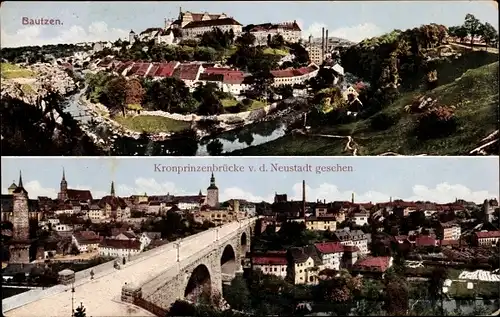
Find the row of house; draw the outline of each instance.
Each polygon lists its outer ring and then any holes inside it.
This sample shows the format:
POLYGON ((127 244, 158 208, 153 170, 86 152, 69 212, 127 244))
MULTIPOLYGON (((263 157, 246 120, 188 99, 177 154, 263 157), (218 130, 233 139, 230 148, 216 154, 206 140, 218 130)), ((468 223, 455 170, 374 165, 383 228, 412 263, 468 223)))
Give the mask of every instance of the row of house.
MULTIPOLYGON (((173 77, 182 80, 191 90, 199 83, 214 83, 222 91, 238 97, 241 93, 250 88, 249 79, 251 75, 238 70, 225 67, 217 67, 217 65, 198 62, 182 63, 175 61, 164 63, 134 62, 130 61, 126 62, 122 62, 105 59, 98 63, 97 67, 111 70, 118 74, 129 77, 147 77, 156 80, 168 77, 173 77)), ((312 64, 308 66, 295 69, 276 70, 271 72, 273 76, 273 86, 304 84, 306 80, 316 76, 319 70, 318 65, 312 64)))
POLYGON ((109 238, 101 236, 92 231, 81 231, 73 233, 72 238, 72 244, 77 248, 79 252, 96 252, 101 256, 126 258, 138 254, 151 244, 153 241, 161 239, 161 234, 157 232, 144 232, 138 235, 131 230, 122 230, 109 238))
POLYGON ((367 273, 383 274, 392 264, 392 259, 389 257, 364 257, 359 255, 360 250, 355 246, 342 244, 341 242, 326 242, 302 247, 295 247, 285 251, 255 252, 248 256, 252 270, 260 270, 264 273, 287 279, 296 284, 316 284, 328 270, 338 271, 342 269, 348 269, 362 274, 367 273))

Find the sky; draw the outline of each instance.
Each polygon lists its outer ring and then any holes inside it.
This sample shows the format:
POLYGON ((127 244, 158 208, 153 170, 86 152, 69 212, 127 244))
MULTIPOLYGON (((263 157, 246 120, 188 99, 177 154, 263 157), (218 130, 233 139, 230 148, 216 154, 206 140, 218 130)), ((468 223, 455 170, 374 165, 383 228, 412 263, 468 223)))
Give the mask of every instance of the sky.
POLYGON ((413 201, 431 201, 441 203, 453 202, 457 198, 480 203, 486 199, 497 198, 499 193, 499 157, 401 157, 387 158, 312 157, 264 158, 247 157, 239 158, 184 157, 180 158, 126 158, 100 157, 96 158, 82 157, 61 158, 27 157, 1 157, 3 168, 1 178, 2 193, 7 193, 7 188, 19 179, 19 171, 22 171, 23 183, 32 199, 42 195, 56 198, 64 167, 68 188, 91 190, 95 199, 109 194, 111 181, 115 182, 116 194, 123 197, 135 194, 162 195, 197 195, 200 190, 205 194, 210 181, 211 172, 172 172, 173 167, 190 165, 197 168, 225 164, 245 170, 214 173, 222 202, 231 199, 245 199, 255 202, 265 201, 272 202, 275 193, 287 194, 289 199, 301 200, 303 179, 306 183, 307 201, 327 200, 325 201, 350 200, 353 192, 357 202, 386 202, 391 198, 413 201), (272 166, 311 165, 311 172, 296 172, 272 171, 272 166), (317 173, 318 168, 323 168, 341 166, 347 171, 317 173), (268 171, 259 171, 264 166, 268 171))
POLYGON ((273 22, 296 21, 303 30, 302 34, 304 38, 309 36, 320 37, 322 27, 329 29, 329 35, 357 42, 365 38, 376 36, 398 29, 407 29, 430 23, 438 23, 449 26, 462 24, 466 13, 472 13, 483 22, 488 22, 497 28, 498 24, 498 9, 495 1, 468 1, 298 1, 262 2, 242 1, 220 2, 216 1, 154 2, 143 1, 139 2, 93 2, 9 1, 3 2, 0 10, 1 40, 1 47, 17 47, 21 46, 115 40, 127 37, 132 28, 137 34, 149 27, 163 27, 165 18, 177 18, 180 6, 184 11, 199 12, 223 13, 234 18, 243 25, 273 22), (22 25, 23 17, 31 19, 59 19, 63 25, 22 25))

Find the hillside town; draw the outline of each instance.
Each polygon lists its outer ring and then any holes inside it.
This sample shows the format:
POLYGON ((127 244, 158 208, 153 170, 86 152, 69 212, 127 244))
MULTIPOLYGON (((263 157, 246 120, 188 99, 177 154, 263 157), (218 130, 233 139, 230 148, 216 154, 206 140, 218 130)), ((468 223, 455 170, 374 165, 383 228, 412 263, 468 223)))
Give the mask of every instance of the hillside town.
POLYGON ((500 237, 499 222, 499 207, 497 199, 486 198, 482 204, 457 199, 453 202, 442 204, 432 202, 393 200, 384 203, 358 202, 354 193, 349 201, 308 201, 305 181, 303 181, 302 201, 289 200, 287 194, 276 193, 273 202, 251 202, 235 198, 224 202, 219 201, 219 192, 213 172, 207 180, 208 188, 190 196, 137 194, 123 198, 116 192, 114 182, 110 181, 110 194, 99 198, 93 197, 91 190, 71 189, 71 175, 66 175, 63 169, 58 196, 30 198, 23 184, 22 174, 8 189, 8 194, 2 194, 2 237, 6 242, 2 251, 2 276, 5 286, 26 287, 50 286, 58 283, 57 271, 67 267, 77 271, 90 268, 106 261, 114 261, 117 269, 140 253, 201 231, 256 216, 260 217, 252 244, 243 261, 243 267, 246 272, 260 272, 266 276, 274 276, 297 286, 314 287, 348 272, 352 276, 382 282, 394 267, 403 270, 409 281, 429 281, 437 268, 444 270, 443 291, 453 298, 469 296, 462 284, 482 283, 482 297, 487 298, 498 298, 499 264, 497 255, 500 237))
MULTIPOLYGON (((115 155, 207 155, 268 153, 276 141, 294 144, 278 148, 315 153, 326 138, 345 139, 343 146, 333 144, 335 155, 366 155, 370 150, 357 143, 352 136, 344 135, 342 125, 360 121, 374 133, 394 128, 406 115, 416 123, 406 135, 417 134, 421 144, 425 140, 462 133, 454 122, 428 127, 424 117, 444 108, 455 116, 455 111, 440 101, 445 96, 423 93, 420 88, 411 92, 411 98, 403 98, 404 82, 418 81, 420 87, 430 91, 440 85, 451 85, 451 81, 438 82, 439 74, 453 72, 452 78, 459 78, 470 63, 484 76, 493 76, 490 71, 498 57, 498 34, 491 24, 483 23, 468 13, 462 26, 446 26, 433 23, 404 31, 398 30, 376 38, 366 39, 357 44, 330 36, 328 28, 322 28, 320 38, 305 34, 297 21, 275 21, 267 23, 242 25, 236 17, 220 12, 190 12, 179 8, 178 16, 165 18, 162 24, 142 30, 131 30, 128 37, 107 42, 87 42, 39 47, 3 49, 2 72, 2 97, 43 108, 41 98, 47 105, 50 91, 64 95, 64 106, 50 104, 55 118, 69 114, 64 126, 58 118, 55 125, 64 132, 70 118, 74 127, 66 138, 78 138, 81 148, 62 150, 115 155), (359 61, 372 60, 370 46, 378 49, 387 40, 415 44, 420 56, 417 61, 407 60, 403 51, 394 52, 408 69, 421 69, 424 73, 407 72, 402 69, 385 69, 397 73, 386 77, 380 70, 389 62, 360 66, 359 61), (390 116, 381 112, 380 105, 387 103, 398 107, 398 115, 390 116), (311 139, 304 148, 296 145, 303 139, 311 139), (270 135, 265 129, 270 125, 276 126, 270 135), (472 24, 481 26, 477 30, 469 28, 472 24), (330 126, 338 127, 340 131, 331 131, 330 126), (85 138, 70 135, 76 132, 85 138), (232 140, 235 133, 242 137, 232 140)), ((498 147, 498 131, 490 124, 484 126, 483 136, 467 151, 467 155, 490 155, 498 147)), ((20 151, 8 136, 2 139, 8 151, 20 151)), ((388 143, 380 155, 393 155, 395 147, 388 143)), ((44 131, 44 127, 55 123, 47 122, 36 135, 54 134, 54 130, 44 131)), ((445 150, 458 155, 453 145, 445 150)), ((394 56, 382 50, 386 60, 394 56)), ((48 122, 53 118, 40 115, 48 122)), ((469 72, 463 76, 477 76, 469 72)))

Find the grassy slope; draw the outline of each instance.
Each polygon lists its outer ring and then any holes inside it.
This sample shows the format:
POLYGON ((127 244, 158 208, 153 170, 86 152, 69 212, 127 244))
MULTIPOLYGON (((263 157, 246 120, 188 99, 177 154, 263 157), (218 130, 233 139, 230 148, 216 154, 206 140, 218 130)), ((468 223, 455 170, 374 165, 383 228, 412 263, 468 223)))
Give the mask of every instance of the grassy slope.
POLYGON ((179 132, 189 128, 190 126, 190 122, 175 120, 169 118, 158 116, 140 115, 142 116, 128 116, 124 117, 120 115, 113 118, 115 120, 126 128, 138 132, 158 133, 159 132, 179 132))
MULTIPOLYGON (((362 120, 350 124, 318 128, 313 132, 327 134, 352 135, 360 147, 359 155, 376 155, 390 151, 406 155, 412 155, 424 153, 431 155, 463 155, 475 147, 478 141, 497 128, 498 106, 498 62, 473 69, 467 70, 460 78, 426 93, 427 96, 436 97, 441 105, 456 105, 456 113, 459 123, 459 129, 456 133, 449 137, 422 142, 417 140, 411 133, 415 123, 415 115, 411 115, 404 112, 404 108, 419 92, 405 93, 395 102, 382 111, 388 113, 400 113, 402 117, 396 125, 384 131, 373 131, 370 127, 370 119, 362 120)), ((351 155, 344 151, 345 141, 339 140, 331 140, 323 138, 287 135, 277 140, 268 143, 232 153, 236 155, 351 155)))
POLYGON ((14 64, 6 63, 1 63, 0 68, 1 66, 1 77, 6 79, 19 78, 31 78, 35 76, 35 73, 30 70, 26 69, 14 64))

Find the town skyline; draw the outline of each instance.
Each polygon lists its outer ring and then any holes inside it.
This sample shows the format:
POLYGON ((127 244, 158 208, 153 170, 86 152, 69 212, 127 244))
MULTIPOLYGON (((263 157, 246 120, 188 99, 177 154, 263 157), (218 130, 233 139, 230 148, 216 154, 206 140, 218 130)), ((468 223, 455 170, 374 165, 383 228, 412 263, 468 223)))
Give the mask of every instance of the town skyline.
MULTIPOLYGON (((401 158, 395 159, 351 158, 272 158, 230 158, 224 164, 243 167, 247 171, 236 173, 214 172, 216 183, 219 188, 221 201, 232 199, 243 199, 253 202, 267 201, 272 203, 275 193, 287 194, 290 200, 302 200, 302 180, 306 181, 306 197, 308 201, 325 200, 329 201, 350 200, 353 192, 357 202, 385 202, 390 200, 401 199, 408 201, 430 201, 438 203, 447 203, 460 199, 480 203, 486 199, 498 198, 499 180, 491 175, 498 175, 498 158, 469 159, 465 158, 401 158), (290 172, 257 172, 250 172, 248 166, 258 167, 265 163, 268 168, 272 163, 284 166, 303 166, 307 164, 317 166, 334 165, 352 167, 352 172, 336 172, 317 174, 314 169, 310 173, 290 172)), ((126 158, 35 158, 1 158, 5 167, 2 176, 2 193, 6 193, 12 182, 17 183, 20 171, 22 171, 24 186, 27 190, 31 199, 41 195, 56 199, 64 167, 68 188, 90 190, 95 199, 109 194, 112 180, 115 186, 116 195, 125 197, 147 193, 149 195, 197 195, 200 190, 205 194, 210 180, 211 171, 186 173, 164 172, 155 171, 155 164, 174 166, 186 165, 186 158, 171 158, 167 160, 145 158, 141 160, 126 158)), ((221 165, 220 159, 196 158, 188 160, 191 166, 210 167, 214 164, 221 165)))
POLYGON ((271 22, 275 23, 295 20, 301 28, 303 37, 313 36, 320 37, 323 26, 330 31, 330 36, 342 38, 357 42, 365 38, 376 36, 398 29, 407 29, 430 23, 437 23, 449 26, 462 24, 465 14, 471 13, 481 20, 496 26, 498 22, 497 8, 495 3, 490 1, 442 1, 382 2, 378 1, 362 2, 296 2, 292 3, 270 2, 258 2, 258 8, 254 2, 233 2, 229 8, 225 2, 163 2, 159 3, 143 2, 139 3, 129 2, 123 6, 107 2, 80 3, 60 2, 39 2, 34 7, 33 2, 7 2, 3 4, 1 15, 1 43, 3 47, 103 41, 127 38, 131 29, 139 33, 150 27, 162 27, 165 18, 177 18, 181 6, 183 11, 219 13, 225 13, 245 25, 271 22), (63 25, 23 25, 22 18, 47 18, 60 20, 63 25), (136 19, 138 12, 149 19, 136 19), (331 19, 336 15, 343 19, 331 19))

